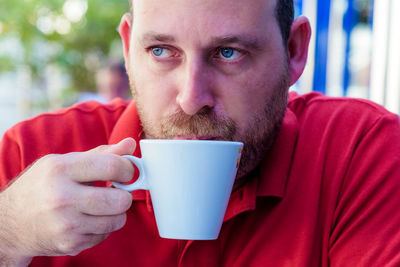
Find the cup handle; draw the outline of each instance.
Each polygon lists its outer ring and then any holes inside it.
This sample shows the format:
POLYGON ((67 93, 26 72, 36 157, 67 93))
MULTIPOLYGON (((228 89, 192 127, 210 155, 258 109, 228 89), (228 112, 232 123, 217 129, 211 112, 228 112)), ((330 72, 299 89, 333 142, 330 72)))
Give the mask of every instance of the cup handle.
POLYGON ((112 185, 117 188, 123 189, 127 191, 132 191, 141 189, 146 190, 150 189, 149 188, 147 182, 145 178, 143 164, 143 160, 140 158, 135 157, 130 155, 123 155, 122 157, 129 159, 138 169, 139 171, 139 175, 138 179, 134 183, 130 184, 127 185, 116 182, 112 182, 112 185))

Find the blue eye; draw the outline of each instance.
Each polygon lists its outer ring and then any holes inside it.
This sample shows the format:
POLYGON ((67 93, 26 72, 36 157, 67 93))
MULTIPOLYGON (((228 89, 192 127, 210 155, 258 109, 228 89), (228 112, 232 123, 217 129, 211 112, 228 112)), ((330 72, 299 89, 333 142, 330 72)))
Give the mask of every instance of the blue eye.
POLYGON ((229 47, 223 47, 218 49, 218 53, 217 57, 228 62, 233 62, 238 59, 241 58, 244 54, 243 52, 237 49, 229 47))
POLYGON ((231 56, 233 56, 235 51, 233 50, 235 49, 229 48, 222 48, 220 51, 220 55, 221 53, 222 57, 229 59, 233 57, 231 56))
POLYGON ((174 57, 175 55, 171 49, 164 47, 158 47, 156 46, 151 48, 151 52, 155 58, 156 57, 158 59, 166 59, 174 57))
POLYGON ((160 57, 162 54, 164 49, 160 47, 154 47, 156 48, 152 48, 152 52, 156 57, 160 57))

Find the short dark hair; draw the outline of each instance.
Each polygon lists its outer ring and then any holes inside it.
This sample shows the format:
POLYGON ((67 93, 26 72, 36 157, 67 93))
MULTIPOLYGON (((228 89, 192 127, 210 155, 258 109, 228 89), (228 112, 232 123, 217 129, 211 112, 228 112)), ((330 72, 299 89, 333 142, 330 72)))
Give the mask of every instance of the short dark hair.
POLYGON ((275 15, 279 24, 280 29, 283 41, 285 45, 286 45, 290 35, 291 28, 294 18, 294 5, 293 0, 277 0, 277 3, 275 11, 275 15))
MULTIPOLYGON (((286 45, 290 35, 291 26, 294 19, 294 5, 293 0, 276 0, 277 4, 275 10, 275 14, 277 21, 278 21, 281 33, 284 44, 286 45)), ((130 11, 132 15, 132 20, 133 18, 133 6, 132 1, 134 0, 129 0, 130 4, 130 11)))

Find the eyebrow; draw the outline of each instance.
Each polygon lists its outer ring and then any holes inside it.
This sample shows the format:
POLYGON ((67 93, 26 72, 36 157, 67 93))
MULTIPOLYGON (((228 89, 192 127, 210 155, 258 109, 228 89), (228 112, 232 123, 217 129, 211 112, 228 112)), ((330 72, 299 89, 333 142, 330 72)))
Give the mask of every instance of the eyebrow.
POLYGON ((217 37, 212 38, 212 42, 211 42, 213 46, 223 46, 233 44, 238 44, 249 49, 256 50, 262 50, 262 45, 260 40, 251 36, 245 35, 227 35, 229 36, 217 37))
POLYGON ((145 45, 149 43, 156 42, 154 41, 160 42, 175 43, 176 41, 174 37, 170 35, 165 34, 161 34, 153 32, 149 32, 144 34, 140 41, 143 45, 145 45))
MULTIPOLYGON (((238 44, 246 48, 254 50, 262 50, 263 45, 261 41, 254 37, 246 35, 226 35, 228 36, 215 37, 211 38, 211 42, 210 46, 215 47, 228 46, 226 45, 238 44)), ((144 34, 140 40, 141 44, 145 46, 150 43, 154 42, 171 43, 175 43, 176 41, 175 37, 171 35, 166 34, 162 34, 154 32, 149 32, 144 34)))

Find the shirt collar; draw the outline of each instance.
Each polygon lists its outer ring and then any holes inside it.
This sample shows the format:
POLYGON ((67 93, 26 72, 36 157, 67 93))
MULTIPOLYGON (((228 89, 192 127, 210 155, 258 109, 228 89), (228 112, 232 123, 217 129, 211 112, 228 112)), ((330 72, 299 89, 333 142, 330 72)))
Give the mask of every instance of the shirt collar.
POLYGON ((291 166, 293 153, 297 140, 298 132, 299 128, 297 119, 294 113, 289 109, 287 109, 282 125, 281 130, 277 138, 268 154, 262 162, 260 169, 260 180, 257 191, 257 196, 272 196, 282 198, 284 197, 286 186, 288 179, 291 166))
POLYGON ((280 199, 284 197, 292 161, 292 157, 297 140, 298 130, 298 122, 294 113, 288 108, 285 115, 280 132, 271 149, 260 165, 259 172, 243 186, 234 192, 232 194, 225 214, 224 221, 228 220, 243 212, 253 210, 256 208, 256 197, 275 197, 280 199))
MULTIPOLYGON (((110 137, 108 141, 109 144, 114 144, 128 137, 133 137, 138 143, 141 138, 142 128, 137 110, 136 105, 134 101, 130 101, 129 105, 121 115, 114 127, 111 133, 110 137)), ((136 148, 135 154, 140 155, 140 151, 136 148)))

